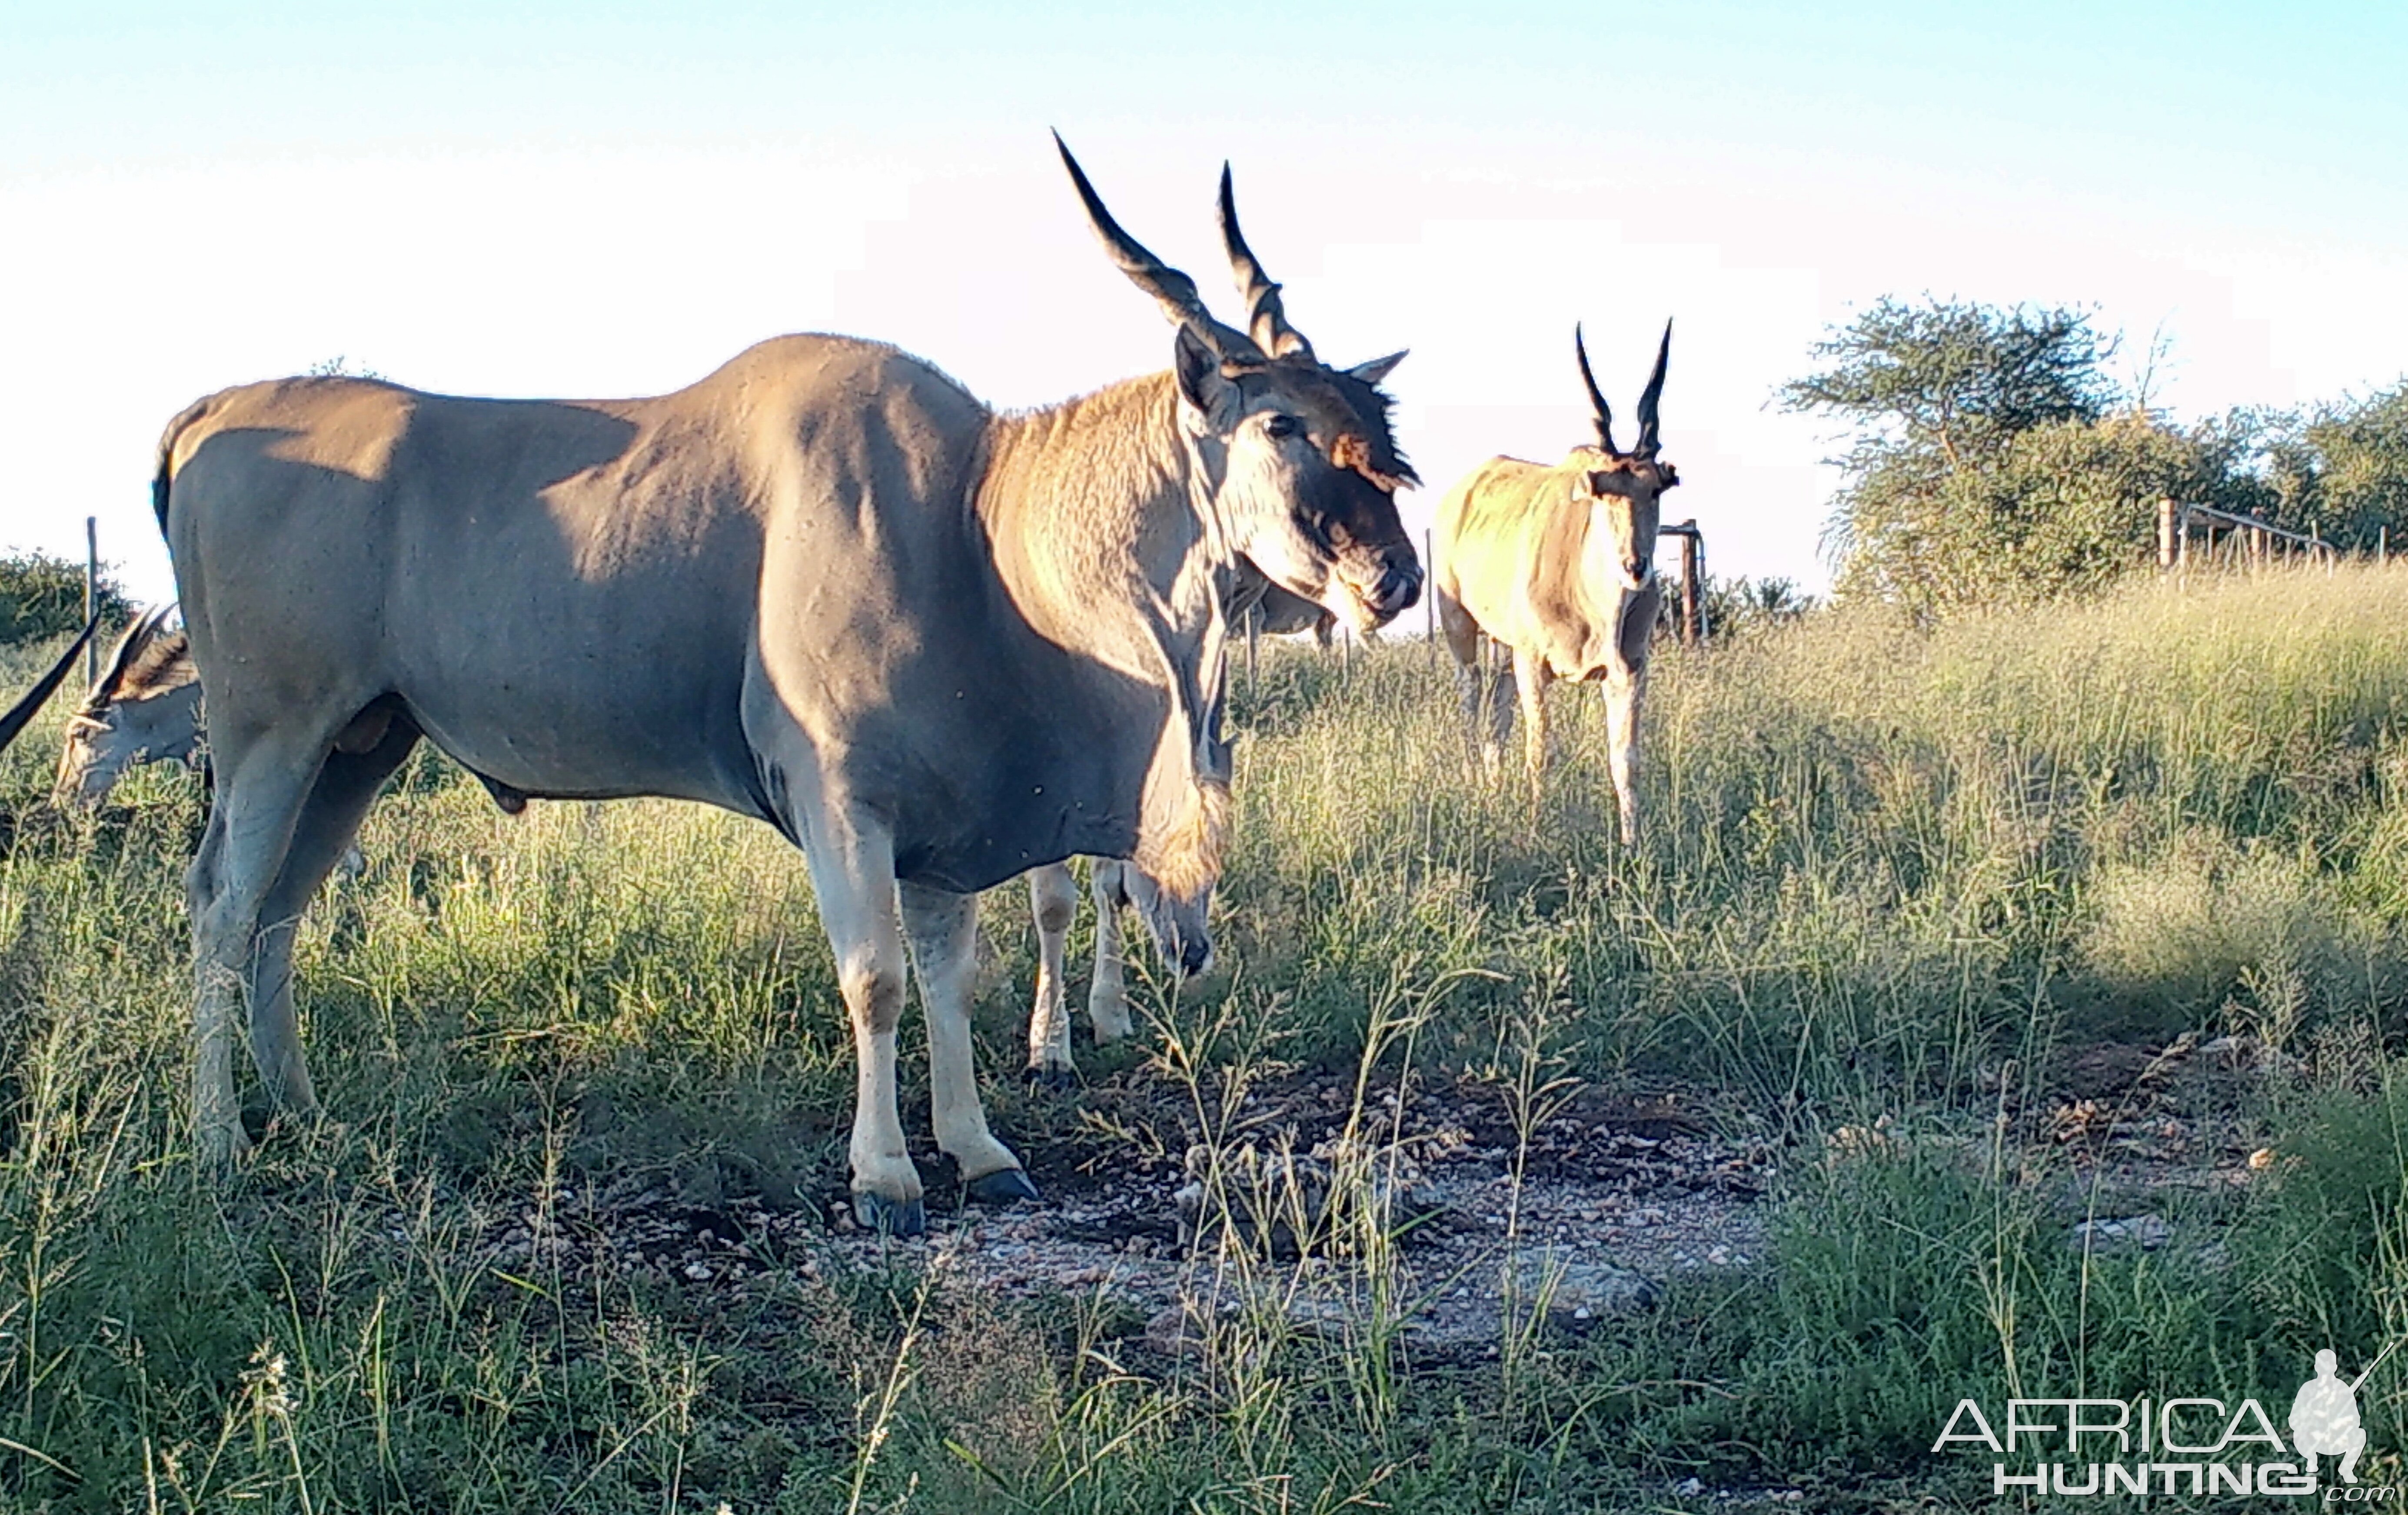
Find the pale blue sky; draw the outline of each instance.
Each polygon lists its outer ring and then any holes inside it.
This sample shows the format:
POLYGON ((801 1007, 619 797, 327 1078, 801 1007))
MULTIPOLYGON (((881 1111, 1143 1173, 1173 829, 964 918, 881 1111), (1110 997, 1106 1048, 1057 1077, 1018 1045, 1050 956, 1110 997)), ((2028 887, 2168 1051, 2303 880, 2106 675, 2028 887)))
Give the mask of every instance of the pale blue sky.
POLYGON ((1680 318, 1664 433, 1720 569, 1822 578, 1812 553, 1830 482, 1815 427, 1763 407, 1823 326, 1886 292, 2093 303, 2139 341, 2161 322, 2177 346, 2168 400, 2188 414, 2387 385, 2408 368, 2408 7, 1864 5, 1199 7, 1182 10, 942 6, 0 5, 0 451, 10 463, 0 544, 73 547, 89 512, 138 591, 164 594, 169 580, 145 507, 150 446, 167 416, 202 392, 342 355, 407 382, 477 393, 634 393, 683 384, 755 338, 796 328, 840 329, 902 341, 1001 404, 1033 404, 1167 362, 1168 331, 1088 245, 1044 136, 1058 124, 1132 230, 1220 294, 1209 200, 1219 161, 1234 159, 1250 232, 1320 348, 1341 360, 1412 346, 1397 379, 1404 440, 1437 490, 1493 450, 1554 455, 1584 435, 1568 329, 1588 321, 1610 393, 1627 401, 1663 317, 1680 318))

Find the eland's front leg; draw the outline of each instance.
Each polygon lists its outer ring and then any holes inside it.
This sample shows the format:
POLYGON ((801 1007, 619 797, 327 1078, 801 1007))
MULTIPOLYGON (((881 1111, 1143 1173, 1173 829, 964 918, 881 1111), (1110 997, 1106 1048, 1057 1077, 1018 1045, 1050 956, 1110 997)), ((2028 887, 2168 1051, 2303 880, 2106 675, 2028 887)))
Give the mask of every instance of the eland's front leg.
POLYGON ((1639 820, 1636 788, 1641 709, 1644 700, 1651 642, 1661 610, 1661 588, 1653 582, 1629 599, 1617 630, 1616 654, 1608 664, 1603 691, 1607 715, 1610 768, 1616 795, 1620 836, 1624 847, 1636 846, 1639 820))
POLYGON ((903 922, 918 974, 929 1039, 933 1122, 939 1149, 955 1159, 971 1197, 985 1204, 1039 1197, 1016 1156, 989 1132, 977 1087, 969 1013, 975 971, 977 897, 905 883, 898 890, 903 922))
POLYGON ((1625 848, 1636 845, 1639 821, 1636 791, 1640 713, 1644 685, 1644 670, 1616 669, 1610 671, 1602 688, 1607 718, 1610 771, 1616 796, 1620 837, 1625 848))
POLYGON ((850 1153, 855 1217, 867 1227, 914 1236, 925 1227, 922 1179, 910 1158, 899 1119, 895 1045, 905 993, 906 959, 898 919, 891 842, 882 834, 852 831, 817 816, 818 829, 800 826, 819 911, 836 960, 838 980, 853 1031, 857 1064, 856 1103, 850 1153))

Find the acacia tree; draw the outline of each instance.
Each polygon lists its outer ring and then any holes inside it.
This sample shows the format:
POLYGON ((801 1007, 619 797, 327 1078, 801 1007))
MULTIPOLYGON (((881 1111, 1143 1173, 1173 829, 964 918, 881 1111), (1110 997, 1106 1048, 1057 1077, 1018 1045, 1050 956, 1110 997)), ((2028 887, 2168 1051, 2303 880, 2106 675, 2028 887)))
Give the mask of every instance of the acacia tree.
POLYGON ((2286 527, 2314 533, 2346 549, 2370 550, 2386 532, 2393 543, 2408 541, 2408 379, 2364 399, 2328 403, 2305 413, 2250 416, 2262 438, 2271 513, 2286 527))
POLYGON ((1824 536, 1841 596, 1883 598, 1925 620, 1969 604, 2039 598, 2094 587, 2145 562, 2162 497, 2233 506, 2255 485, 2240 466, 2249 444, 2228 425, 2178 429, 2123 392, 2106 372, 2119 341, 2092 328, 2089 313, 2077 307, 1998 307, 1928 299, 1918 306, 1885 298, 1812 350, 1824 368, 1783 386, 1777 396, 1784 410, 1822 414, 1844 423, 1850 447, 1833 461, 1847 471, 1824 536))
POLYGON ((2118 342, 2091 329, 2088 313, 2074 307, 1997 307, 1930 299, 1914 306, 1887 296, 1814 346, 1811 353, 1825 368, 1782 386, 1784 409, 1824 412, 1857 428, 1856 445, 1841 462, 1853 468, 1914 460, 1951 469, 1980 465, 2019 433, 2048 423, 2097 421, 2120 398, 2105 371, 2118 342))

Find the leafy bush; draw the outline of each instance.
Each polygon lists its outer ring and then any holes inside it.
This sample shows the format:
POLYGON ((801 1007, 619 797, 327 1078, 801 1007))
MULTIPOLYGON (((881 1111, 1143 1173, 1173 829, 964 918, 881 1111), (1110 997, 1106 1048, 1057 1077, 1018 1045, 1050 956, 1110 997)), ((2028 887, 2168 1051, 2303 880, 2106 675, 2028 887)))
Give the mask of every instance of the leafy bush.
MULTIPOLYGON (((34 550, 0 555, 0 647, 43 639, 79 630, 84 622, 84 565, 34 550)), ((131 615, 130 602, 113 579, 104 571, 96 588, 104 624, 125 622, 131 615)))
POLYGON ((2148 406, 2146 379, 2128 391, 2104 372, 2119 342, 2092 329, 2084 310, 1883 299, 1812 350, 1824 367, 1780 388, 1783 407, 1841 422, 1847 448, 1831 461, 1847 470, 1826 532, 1840 597, 1885 601, 1926 622, 1980 605, 2029 602, 2090 592, 2153 561, 2158 505, 2166 499, 2258 516, 2352 549, 2372 549, 2381 529, 2408 522, 2408 385, 2361 403, 2327 406, 2305 417, 2252 410, 2181 425, 2148 406))
POLYGON ((2272 517, 2291 529, 2313 533, 2353 550, 2370 550, 2387 535, 2393 545, 2408 540, 2408 380, 2361 400, 2329 403, 2301 414, 2258 415, 2245 418, 2265 455, 2272 517))
POLYGON ((1704 593, 1708 624, 1713 636, 1742 636, 1771 626, 1784 625, 1799 620, 1817 605, 1815 597, 1802 591, 1795 580, 1783 577, 1752 578, 1742 576, 1729 579, 1709 577, 1704 593))

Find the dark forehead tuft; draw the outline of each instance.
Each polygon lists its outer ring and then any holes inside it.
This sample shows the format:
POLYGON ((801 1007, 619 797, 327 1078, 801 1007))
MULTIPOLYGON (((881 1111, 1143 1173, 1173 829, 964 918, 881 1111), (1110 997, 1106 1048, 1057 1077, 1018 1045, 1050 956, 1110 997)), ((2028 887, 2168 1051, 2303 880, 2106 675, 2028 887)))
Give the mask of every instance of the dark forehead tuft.
POLYGON ((1379 388, 1351 373, 1313 362, 1283 359, 1277 367, 1284 386, 1294 392, 1302 407, 1313 412, 1306 418, 1336 435, 1350 432, 1361 436, 1369 447, 1370 468, 1379 474, 1416 485, 1421 482, 1396 442, 1390 419, 1394 399, 1379 388))

